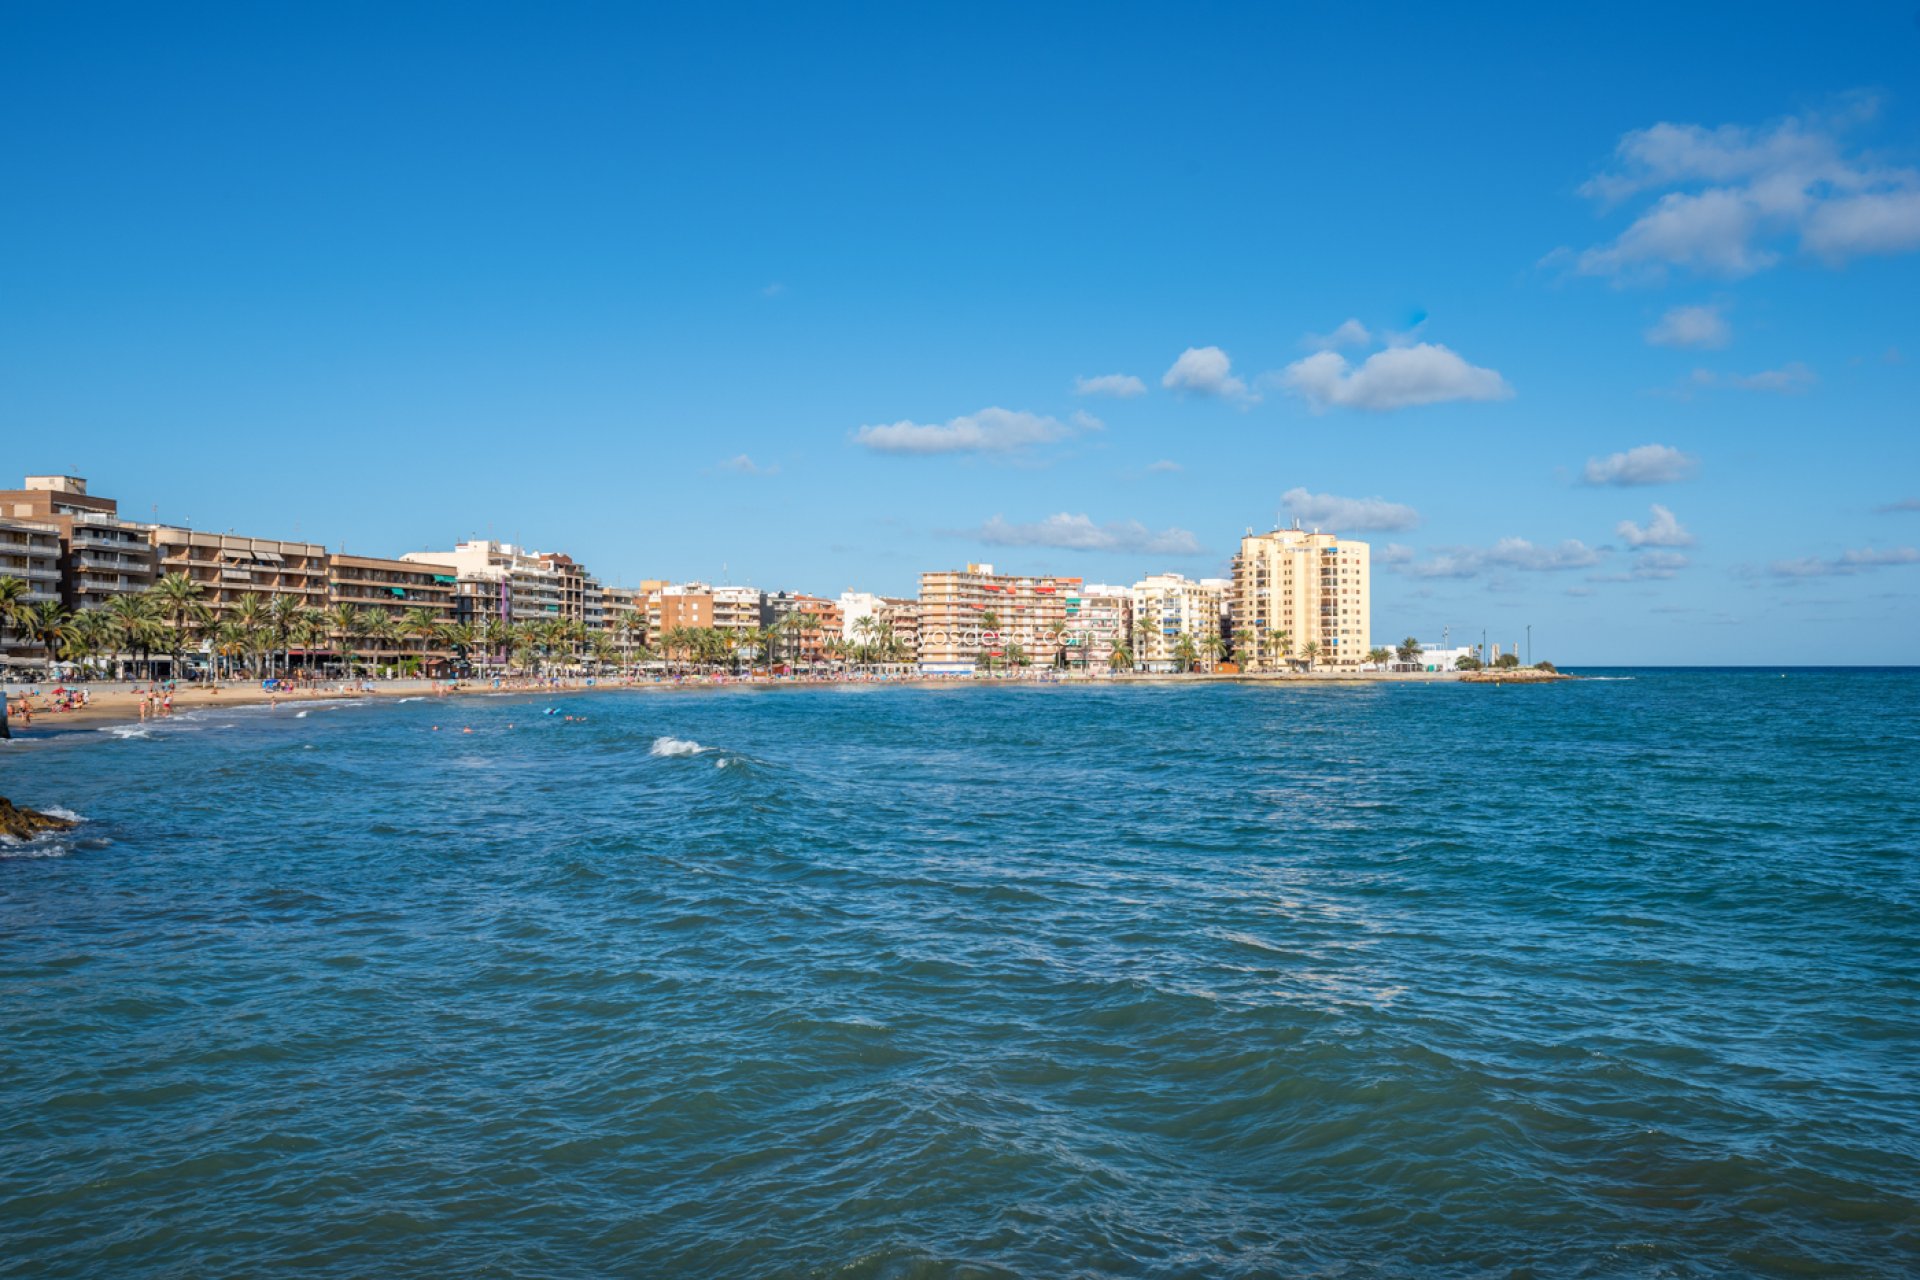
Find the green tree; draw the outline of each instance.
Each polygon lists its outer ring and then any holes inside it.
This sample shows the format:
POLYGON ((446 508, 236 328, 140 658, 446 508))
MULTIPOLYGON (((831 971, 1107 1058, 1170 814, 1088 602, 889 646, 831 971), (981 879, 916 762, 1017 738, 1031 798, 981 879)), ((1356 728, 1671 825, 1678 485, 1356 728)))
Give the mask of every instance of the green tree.
POLYGON ((17 626, 21 618, 31 607, 29 600, 30 586, 24 579, 8 575, 0 577, 0 650, 4 650, 4 636, 7 628, 17 626))
POLYGON ((1410 664, 1417 663, 1423 652, 1423 647, 1416 638, 1409 636, 1402 640, 1397 648, 1397 659, 1402 663, 1410 664))
POLYGON ((1321 647, 1317 641, 1309 640, 1303 647, 1301 651, 1307 671, 1311 672, 1321 651, 1321 647))
POLYGON ((203 586, 181 572, 164 574, 150 589, 161 617, 171 630, 168 638, 172 677, 176 679, 182 674, 183 659, 191 628, 208 617, 209 612, 203 600, 204 592, 203 586))
POLYGON ((1191 635, 1182 631, 1174 645, 1173 656, 1178 670, 1184 673, 1190 673, 1199 659, 1199 649, 1191 635))
POLYGON ((337 643, 345 675, 351 680, 360 640, 366 636, 369 623, 366 613, 353 603, 341 602, 326 612, 325 618, 333 639, 337 643))
POLYGON ((1109 666, 1111 670, 1123 670, 1130 669, 1133 665, 1133 655, 1123 640, 1116 640, 1110 651, 1109 660, 1109 666))
POLYGON ((57 601, 40 601, 36 607, 21 612, 18 624, 28 640, 45 650, 49 663, 55 660, 60 648, 69 632, 71 617, 57 601))

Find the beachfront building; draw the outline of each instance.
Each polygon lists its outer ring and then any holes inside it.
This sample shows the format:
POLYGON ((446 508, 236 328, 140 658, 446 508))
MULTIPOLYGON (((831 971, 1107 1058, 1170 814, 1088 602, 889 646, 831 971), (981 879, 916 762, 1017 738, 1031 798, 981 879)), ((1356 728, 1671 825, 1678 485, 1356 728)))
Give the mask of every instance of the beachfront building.
POLYGON ((1403 661, 1398 655, 1398 641, 1392 641, 1382 646, 1395 652, 1385 665, 1386 669, 1397 672, 1442 672, 1455 670, 1459 660, 1470 657, 1477 657, 1476 646, 1448 646, 1444 644, 1422 644, 1420 653, 1410 660, 1403 661))
POLYGON ((1247 670, 1279 670, 1307 664, 1350 668, 1364 664, 1370 644, 1370 545, 1316 530, 1281 528, 1257 535, 1249 529, 1234 560, 1231 605, 1236 657, 1247 670))
POLYGON ((0 514, 55 526, 60 544, 60 598, 69 611, 97 609, 116 596, 145 592, 154 581, 154 554, 149 525, 118 518, 116 500, 88 494, 85 478, 59 475, 25 476, 22 489, 0 492, 0 514))
MULTIPOLYGON (((25 584, 25 591, 15 604, 23 608, 36 608, 45 603, 60 603, 61 547, 59 528, 51 523, 0 515, 0 577, 17 579, 25 584)), ((0 661, 12 666, 37 666, 50 655, 19 626, 0 620, 0 661)))
POLYGON ((988 662, 1002 667, 1010 656, 1024 656, 1028 663, 1047 663, 1061 646, 1067 622, 1065 598, 1081 589, 1080 578, 998 575, 991 564, 971 563, 962 571, 932 571, 921 574, 918 638, 921 670, 930 674, 970 674, 988 662))
POLYGON ((884 597, 875 617, 877 626, 875 639, 883 643, 890 638, 897 641, 907 661, 917 663, 919 659, 920 605, 916 598, 884 597))
POLYGON ((1098 671, 1110 669, 1115 645, 1132 645, 1133 596, 1131 587, 1108 584, 1087 584, 1080 587, 1077 597, 1069 597, 1067 601, 1070 664, 1081 669, 1098 671))
POLYGON ((1193 580, 1175 572, 1148 576, 1130 588, 1135 667, 1147 671, 1168 672, 1215 664, 1227 633, 1225 612, 1230 581, 1216 578, 1193 580))
POLYGON ((830 643, 842 640, 844 633, 844 614, 838 602, 821 597, 801 593, 780 592, 766 594, 764 604, 765 625, 779 628, 782 634, 775 642, 776 653, 799 665, 811 666, 826 663, 831 659, 830 643))
POLYGON ((852 643, 860 638, 859 624, 863 618, 876 617, 881 611, 885 598, 874 593, 854 591, 850 589, 841 593, 837 601, 842 621, 842 639, 852 643))
POLYGON ((357 608, 364 630, 349 637, 330 625, 329 638, 337 654, 351 650, 361 663, 382 664, 416 657, 427 672, 447 664, 454 651, 441 637, 440 630, 457 620, 456 589, 458 582, 455 566, 412 559, 387 559, 339 553, 327 556, 327 605, 330 616, 345 604, 357 608))
POLYGON ((206 533, 164 525, 151 529, 156 578, 181 574, 202 588, 198 600, 216 625, 247 596, 290 596, 303 608, 324 608, 327 601, 327 552, 322 545, 234 535, 206 533))
POLYGON ((456 578, 454 598, 456 621, 466 625, 483 626, 489 622, 504 625, 545 621, 562 616, 562 575, 542 558, 509 543, 478 539, 460 543, 447 552, 409 552, 400 557, 407 561, 452 567, 456 578))

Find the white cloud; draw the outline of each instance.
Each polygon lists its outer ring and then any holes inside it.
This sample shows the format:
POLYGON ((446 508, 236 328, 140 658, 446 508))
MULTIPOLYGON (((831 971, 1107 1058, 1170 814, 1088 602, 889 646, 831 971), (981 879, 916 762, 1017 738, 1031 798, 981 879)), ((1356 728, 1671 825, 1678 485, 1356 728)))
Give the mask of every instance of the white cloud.
POLYGON ((1090 377, 1076 377, 1074 391, 1076 395, 1121 398, 1134 398, 1147 394, 1147 388, 1142 380, 1136 376, 1124 374, 1109 374, 1090 377))
POLYGON ((1154 462, 1147 467, 1146 471, 1153 474, 1166 474, 1182 472, 1183 468, 1180 464, 1171 460, 1163 459, 1154 462))
POLYGON ((1446 346, 1422 343, 1375 352, 1355 369, 1343 356, 1327 350, 1288 365, 1277 377, 1280 384, 1306 401, 1316 413, 1332 406, 1381 411, 1449 401, 1487 401, 1511 398, 1513 391, 1497 371, 1470 365, 1446 346))
POLYGON ((1608 485, 1625 487, 1673 483, 1689 478, 1697 468, 1698 458, 1670 446, 1650 443, 1602 458, 1589 458, 1583 472, 1583 482, 1590 485, 1608 485))
POLYGON ((1328 334, 1307 334, 1303 340, 1305 346, 1322 351, 1329 351, 1348 346, 1370 346, 1374 338, 1368 329, 1356 319, 1349 318, 1328 334))
POLYGON ((1282 503, 1290 515, 1307 524, 1335 530, 1368 531, 1399 531, 1414 528, 1419 522, 1419 514, 1413 507, 1379 498, 1349 498, 1326 494, 1314 494, 1302 487, 1295 487, 1282 495, 1282 503))
POLYGON ((743 453, 723 461, 716 466, 718 470, 748 475, 763 476, 777 474, 779 470, 778 464, 762 465, 758 464, 748 455, 743 453))
POLYGON ((1791 117, 1764 127, 1726 125, 1714 128, 1665 122, 1626 134, 1616 147, 1615 166, 1586 183, 1580 191, 1609 208, 1650 193, 1661 192, 1615 240, 1576 255, 1576 270, 1591 275, 1658 278, 1671 267, 1732 278, 1767 269, 1794 248, 1835 265, 1862 255, 1903 253, 1920 248, 1920 169, 1884 165, 1846 144, 1845 134, 1874 115, 1873 100, 1857 96, 1836 111, 1791 117))
POLYGON ((1419 578, 1472 578, 1490 570, 1507 569, 1530 572, 1553 572, 1587 568, 1599 563, 1602 553, 1576 539, 1569 539, 1556 546, 1537 545, 1524 538, 1507 537, 1486 548, 1456 547, 1439 549, 1428 561, 1415 560, 1404 548, 1390 547, 1388 552, 1395 553, 1386 561, 1419 578))
POLYGON ((1646 340, 1653 345, 1682 348, 1717 349, 1726 347, 1731 341, 1731 328, 1718 306, 1677 306, 1667 311, 1658 323, 1646 331, 1646 340))
POLYGON ((1155 532, 1137 520, 1095 524, 1088 515, 1061 512, 1032 523, 1008 523, 997 515, 972 533, 978 540, 996 545, 1048 547, 1074 550, 1164 555, 1195 555, 1203 552, 1194 533, 1177 527, 1155 532))
POLYGON ((1920 563, 1920 550, 1910 547, 1886 549, 1851 549, 1831 558, 1807 557, 1776 561, 1769 566, 1769 570, 1775 577, 1798 578, 1853 575, 1873 569, 1920 563))
POLYGON ((1910 513, 1920 512, 1920 497, 1907 497, 1883 504, 1875 508, 1876 512, 1881 514, 1910 513))
POLYGON ((924 424, 906 420, 890 424, 860 426, 853 436, 855 442, 875 452, 924 455, 963 453, 1005 453, 1066 439, 1083 430, 1098 429, 1098 419, 1087 418, 1071 426, 1047 415, 990 407, 940 423, 924 424))
POLYGON ((1211 346, 1202 348, 1187 348, 1161 378, 1163 388, 1185 394, 1214 397, 1244 402, 1257 400, 1258 396, 1250 393, 1244 381, 1232 375, 1230 358, 1220 347, 1211 346))
POLYGON ((1694 537, 1680 523, 1668 507, 1660 504, 1651 504, 1651 517, 1645 526, 1638 525, 1629 520, 1620 521, 1616 529, 1616 534, 1632 548, 1652 547, 1671 548, 1693 545, 1694 537))

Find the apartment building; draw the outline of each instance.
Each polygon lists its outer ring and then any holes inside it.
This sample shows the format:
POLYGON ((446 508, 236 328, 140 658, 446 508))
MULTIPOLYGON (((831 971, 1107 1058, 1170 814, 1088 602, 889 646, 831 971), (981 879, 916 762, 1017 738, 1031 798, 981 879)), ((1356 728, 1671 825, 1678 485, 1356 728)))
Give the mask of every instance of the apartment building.
POLYGON ((1137 668, 1157 672, 1174 671, 1180 668, 1181 639, 1190 637, 1197 663, 1213 662, 1214 652, 1208 641, 1225 638, 1226 602, 1231 585, 1229 580, 1216 578, 1192 580, 1174 572, 1149 576, 1129 588, 1135 646, 1133 657, 1137 668))
POLYGON ((55 526, 60 542, 60 596, 65 607, 73 611, 99 608, 116 595, 141 593, 153 585, 155 560, 149 525, 118 518, 116 500, 88 494, 85 478, 59 475, 25 476, 21 490, 0 491, 0 514, 55 526))
POLYGON ((875 615, 881 640, 891 637, 899 642, 908 662, 918 662, 920 651, 920 605, 918 599, 884 597, 875 615))
POLYGON ((1277 670, 1308 661, 1307 645, 1313 645, 1312 663, 1317 666, 1356 667, 1365 662, 1370 643, 1370 549, 1367 543, 1342 539, 1331 533, 1282 527, 1263 534, 1247 533, 1234 560, 1231 599, 1236 657, 1248 670, 1277 670))
MULTIPOLYGON (((0 577, 12 577, 25 583, 26 591, 20 603, 32 607, 61 601, 61 541, 58 527, 51 523, 0 515, 0 577)), ((46 656, 40 646, 29 641, 19 627, 0 623, 0 653, 8 663, 39 663, 32 655, 46 656)))
POLYGON ((828 644, 844 639, 844 612, 837 601, 802 593, 779 592, 766 594, 764 604, 766 625, 787 628, 776 643, 776 652, 801 665, 819 665, 831 660, 828 644), (795 627, 792 620, 809 615, 818 620, 818 625, 804 630, 795 627))
MULTIPOLYGON (((396 639, 374 643, 367 637, 354 637, 354 652, 364 660, 391 660, 397 656, 416 655, 430 668, 450 660, 454 649, 437 636, 414 635, 409 629, 417 612, 439 627, 457 621, 456 589, 459 581, 454 566, 410 559, 391 559, 341 554, 327 556, 327 603, 330 609, 343 605, 356 606, 363 616, 385 616, 396 629, 396 639)), ((330 635, 337 651, 344 651, 348 638, 335 631, 330 635)))
POLYGON ((1132 646, 1133 596, 1131 587, 1111 584, 1086 584, 1079 589, 1078 594, 1067 598, 1067 620, 1070 636, 1069 656, 1072 665, 1087 670, 1104 670, 1110 668, 1115 645, 1132 646))
MULTIPOLYGON (((545 558, 509 544, 488 539, 463 542, 446 552, 408 552, 401 560, 452 567, 456 578, 454 598, 456 620, 466 625, 481 625, 489 621, 508 625, 543 621, 563 616, 563 574, 545 558)), ((576 598, 584 608, 584 585, 576 582, 576 598)))
POLYGON ((922 574, 919 601, 919 644, 921 669, 934 674, 970 674, 984 661, 1002 662, 1015 644, 1035 663, 1049 661, 1061 644, 1060 631, 1067 625, 1066 598, 1080 590, 1081 578, 999 575, 991 564, 971 563, 963 571, 932 571, 922 574))
POLYGON ((151 529, 157 578, 179 573, 202 587, 199 601, 217 621, 247 595, 290 595, 303 607, 324 608, 327 602, 327 554, 323 545, 202 532, 164 525, 151 529))

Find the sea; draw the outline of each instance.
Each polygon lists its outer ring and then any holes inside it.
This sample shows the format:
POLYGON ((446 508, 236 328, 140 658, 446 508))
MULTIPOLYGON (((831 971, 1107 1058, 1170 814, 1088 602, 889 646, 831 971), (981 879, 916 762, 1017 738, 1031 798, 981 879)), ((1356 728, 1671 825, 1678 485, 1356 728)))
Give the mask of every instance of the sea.
POLYGON ((1599 670, 1560 685, 827 686, 583 692, 206 710, 143 726, 65 727, 0 747, 0 796, 84 818, 73 834, 0 847, 0 1275, 27 1277, 1504 1277, 1909 1276, 1920 1272, 1920 670, 1599 670))

